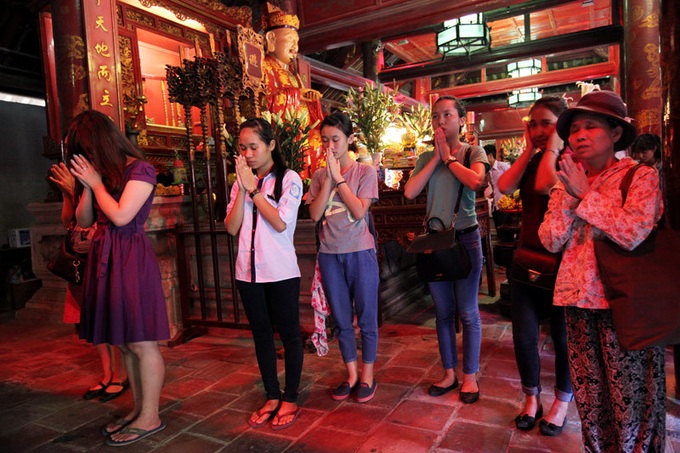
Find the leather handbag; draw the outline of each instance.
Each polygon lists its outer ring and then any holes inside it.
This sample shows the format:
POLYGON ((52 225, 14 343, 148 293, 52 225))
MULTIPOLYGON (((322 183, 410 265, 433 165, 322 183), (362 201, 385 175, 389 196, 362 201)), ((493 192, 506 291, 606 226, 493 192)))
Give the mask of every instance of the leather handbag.
POLYGON ((416 237, 407 250, 407 253, 416 253, 416 269, 419 276, 424 282, 445 281, 451 281, 466 278, 470 273, 472 268, 468 254, 464 246, 457 241, 455 228, 451 228, 443 231, 433 231, 430 226, 433 221, 443 222, 437 218, 430 218, 427 225, 427 232, 416 237))
POLYGON ((57 253, 47 264, 48 270, 57 276, 64 279, 73 284, 82 285, 87 259, 87 254, 95 229, 94 225, 87 228, 82 228, 78 226, 73 222, 69 227, 66 236, 57 253))
MULTIPOLYGON (((626 350, 639 350, 655 346, 662 346, 680 343, 680 304, 677 298, 680 293, 680 279, 677 274, 680 267, 680 231, 656 227, 638 247, 631 251, 625 250, 608 238, 596 239, 594 243, 598 266, 606 298, 612 311, 613 320, 620 345, 626 350)), ((620 187, 624 205, 633 175, 640 165, 630 169, 622 180, 620 187)))
POLYGON ((554 290, 555 283, 561 259, 561 254, 552 253, 546 250, 528 246, 520 246, 514 254, 510 274, 510 279, 516 282, 550 291, 554 290))
POLYGON ((67 238, 61 245, 55 257, 47 263, 47 267, 50 272, 59 277, 66 280, 71 283, 78 285, 82 285, 87 255, 74 252, 67 238))
MULTIPOLYGON (((464 246, 458 242, 456 237, 455 222, 462 198, 464 187, 461 182, 454 210, 452 223, 450 228, 446 229, 444 222, 440 218, 433 217, 427 220, 424 233, 416 237, 406 252, 416 254, 416 269, 419 276, 424 282, 451 281, 466 278, 470 273, 472 268, 468 253, 464 246), (436 221, 440 223, 439 227, 435 228, 432 223, 436 221)), ((465 167, 469 166, 470 152, 469 148, 465 156, 465 167)))

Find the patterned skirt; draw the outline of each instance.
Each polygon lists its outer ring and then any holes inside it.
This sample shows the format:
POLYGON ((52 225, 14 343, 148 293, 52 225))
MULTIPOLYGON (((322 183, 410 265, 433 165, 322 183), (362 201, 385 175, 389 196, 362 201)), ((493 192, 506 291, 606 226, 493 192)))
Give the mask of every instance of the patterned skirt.
POLYGON ((641 351, 628 351, 620 348, 610 310, 596 310, 567 307, 566 312, 567 335, 570 369, 575 398, 582 425, 583 443, 587 452, 663 452, 665 447, 666 394, 664 349, 660 347, 649 348, 641 351))

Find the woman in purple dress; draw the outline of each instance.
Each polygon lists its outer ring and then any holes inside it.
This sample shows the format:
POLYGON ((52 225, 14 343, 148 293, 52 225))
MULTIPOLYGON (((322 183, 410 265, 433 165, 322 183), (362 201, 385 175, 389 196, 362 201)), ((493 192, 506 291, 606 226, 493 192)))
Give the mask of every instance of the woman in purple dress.
POLYGON ((131 444, 165 428, 159 416, 159 400, 164 378, 164 363, 157 341, 170 338, 159 267, 155 254, 144 231, 144 225, 150 211, 156 182, 154 167, 145 162, 143 156, 126 138, 108 117, 96 111, 85 111, 74 119, 66 138, 71 171, 78 181, 76 189, 79 201, 76 211, 76 221, 83 228, 97 222, 97 229, 93 238, 84 278, 84 292, 79 336, 96 345, 106 343, 118 346, 123 351, 135 407, 124 417, 103 427, 101 433, 107 437, 106 444, 115 446, 131 444))

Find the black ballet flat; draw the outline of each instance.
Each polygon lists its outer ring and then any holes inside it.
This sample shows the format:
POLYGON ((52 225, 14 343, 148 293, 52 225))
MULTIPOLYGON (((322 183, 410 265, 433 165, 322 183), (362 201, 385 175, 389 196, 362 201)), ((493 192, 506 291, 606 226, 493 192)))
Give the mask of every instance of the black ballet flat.
POLYGON ((478 391, 474 392, 465 392, 461 391, 460 394, 460 399, 463 403, 467 404, 471 404, 476 402, 479 398, 480 394, 479 388, 479 384, 478 387, 478 391))
POLYGON ((457 378, 453 381, 453 384, 447 387, 442 387, 434 385, 434 384, 429 387, 428 391, 428 395, 435 397, 441 396, 457 388, 459 384, 457 378))
MULTIPOLYGON (((536 423, 536 420, 541 418, 543 415, 543 408, 541 404, 538 409, 534 416, 530 416, 529 414, 518 415, 514 420, 517 428, 521 430, 525 430, 527 431, 533 429, 536 423)), ((543 420, 540 422, 543 423, 543 420)))
POLYGON ((553 437, 560 435, 563 429, 566 424, 566 416, 562 425, 558 426, 552 423, 545 420, 541 420, 539 424, 539 429, 542 435, 553 437))

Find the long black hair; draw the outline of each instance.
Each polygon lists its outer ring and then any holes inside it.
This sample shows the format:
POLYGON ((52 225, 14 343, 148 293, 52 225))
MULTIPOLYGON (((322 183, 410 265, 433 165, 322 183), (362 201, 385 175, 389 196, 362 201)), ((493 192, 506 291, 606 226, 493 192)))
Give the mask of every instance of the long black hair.
MULTIPOLYGON (((75 117, 66 134, 66 143, 67 165, 70 166, 70 161, 74 155, 84 155, 102 176, 102 181, 109 193, 113 194, 121 192, 124 185, 123 172, 128 157, 144 160, 143 154, 126 138, 118 127, 105 114, 92 110, 86 110, 75 117)), ((84 187, 76 178, 76 200, 82 194, 84 187)))
POLYGON ((239 131, 246 129, 253 129, 258 135, 261 140, 268 146, 272 140, 276 143, 272 153, 272 157, 274 165, 272 170, 275 176, 274 200, 277 202, 281 199, 283 180, 285 173, 288 168, 280 149, 278 141, 275 136, 271 124, 262 118, 254 117, 248 119, 241 124, 239 131))

